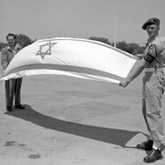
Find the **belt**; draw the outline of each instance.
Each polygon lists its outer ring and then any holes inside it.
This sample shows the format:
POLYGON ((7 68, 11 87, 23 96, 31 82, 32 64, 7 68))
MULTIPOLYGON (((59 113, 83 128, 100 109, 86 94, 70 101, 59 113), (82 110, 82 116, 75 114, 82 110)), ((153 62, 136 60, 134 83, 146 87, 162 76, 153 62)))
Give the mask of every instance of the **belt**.
POLYGON ((146 68, 145 67, 144 72, 148 72, 161 71, 165 71, 165 70, 164 66, 163 68, 146 68))

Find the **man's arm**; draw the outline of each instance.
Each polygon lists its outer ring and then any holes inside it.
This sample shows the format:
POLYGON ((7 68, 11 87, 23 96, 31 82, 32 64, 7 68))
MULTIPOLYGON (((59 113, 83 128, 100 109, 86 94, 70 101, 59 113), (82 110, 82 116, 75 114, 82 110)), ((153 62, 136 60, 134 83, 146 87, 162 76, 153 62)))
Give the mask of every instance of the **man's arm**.
POLYGON ((140 60, 138 60, 135 65, 130 72, 126 79, 125 79, 118 84, 122 87, 125 87, 133 80, 138 76, 140 75, 140 74, 143 70, 149 63, 144 59, 140 60))
POLYGON ((137 54, 133 56, 138 60, 141 60, 144 56, 144 54, 137 54))
POLYGON ((8 64, 8 60, 7 55, 5 51, 2 51, 1 56, 1 61, 2 69, 5 70, 7 68, 8 64))
POLYGON ((144 56, 140 61, 139 59, 133 68, 130 73, 127 77, 127 78, 120 82, 119 85, 123 87, 125 87, 134 79, 143 71, 143 69, 153 62, 155 58, 156 58, 158 54, 157 53, 157 49, 156 45, 152 44, 148 47, 148 51, 144 54, 144 56))

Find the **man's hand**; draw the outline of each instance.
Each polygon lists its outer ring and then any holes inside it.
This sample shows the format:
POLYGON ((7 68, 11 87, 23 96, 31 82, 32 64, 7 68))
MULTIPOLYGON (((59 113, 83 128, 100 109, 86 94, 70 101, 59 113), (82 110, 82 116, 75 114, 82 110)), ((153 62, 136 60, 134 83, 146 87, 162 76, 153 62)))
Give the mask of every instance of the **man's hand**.
POLYGON ((130 80, 129 79, 126 79, 122 80, 119 84, 119 86, 124 87, 126 87, 130 82, 130 80))
POLYGON ((144 56, 143 54, 137 54, 133 56, 137 58, 137 60, 141 60, 144 56))
POLYGON ((17 43, 15 47, 15 51, 17 52, 22 49, 22 46, 21 45, 17 43))

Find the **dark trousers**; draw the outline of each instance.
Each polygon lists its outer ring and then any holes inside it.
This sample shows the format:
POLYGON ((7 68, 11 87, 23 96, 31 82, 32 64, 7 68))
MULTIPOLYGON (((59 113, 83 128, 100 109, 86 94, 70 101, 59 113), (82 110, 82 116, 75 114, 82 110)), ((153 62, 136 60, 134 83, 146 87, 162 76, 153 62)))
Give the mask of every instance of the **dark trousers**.
POLYGON ((5 83, 6 101, 6 106, 11 106, 13 105, 13 101, 15 100, 14 104, 17 105, 21 104, 21 90, 22 82, 22 78, 16 78, 18 79, 14 79, 6 80, 5 83))

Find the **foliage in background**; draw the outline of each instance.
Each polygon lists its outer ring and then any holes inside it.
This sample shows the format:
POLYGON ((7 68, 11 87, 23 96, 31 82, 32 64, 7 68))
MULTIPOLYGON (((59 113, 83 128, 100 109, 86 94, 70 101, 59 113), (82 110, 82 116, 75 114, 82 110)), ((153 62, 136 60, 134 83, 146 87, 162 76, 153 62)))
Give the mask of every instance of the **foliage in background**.
POLYGON ((23 47, 30 45, 32 42, 32 40, 27 36, 23 34, 20 34, 16 35, 16 42, 18 43, 23 47))
MULTIPOLYGON (((124 41, 120 41, 122 42, 117 42, 116 45, 117 48, 127 52, 134 55, 137 54, 142 54, 144 52, 145 46, 139 46, 138 44, 134 43, 127 43, 124 41)), ((108 39, 103 37, 99 37, 91 36, 93 37, 89 37, 89 39, 99 41, 105 43, 109 45, 114 46, 114 45, 113 41, 111 44, 108 39)))
POLYGON ((0 52, 1 50, 2 49, 7 46, 7 43, 0 42, 0 52))
MULTIPOLYGON (((117 48, 127 52, 134 55, 136 54, 140 54, 144 52, 145 46, 141 46, 135 43, 127 43, 124 41, 120 41, 122 42, 117 42, 116 45, 117 48)), ((17 34, 16 41, 23 47, 27 46, 33 43, 35 40, 34 41, 30 39, 27 35, 23 34, 17 34)), ((88 38, 91 40, 94 40, 102 42, 109 45, 114 46, 114 45, 113 41, 112 44, 107 38, 103 37, 92 36, 88 38)), ((0 42, 0 50, 6 46, 8 44, 6 43, 0 42)))
POLYGON ((111 44, 107 38, 101 37, 92 36, 88 38, 91 40, 94 40, 102 42, 106 44, 111 45, 111 44))
POLYGON ((144 52, 145 46, 139 46, 138 44, 134 43, 127 43, 123 41, 122 42, 118 42, 116 45, 116 47, 122 50, 134 55, 138 54, 142 54, 144 52))

